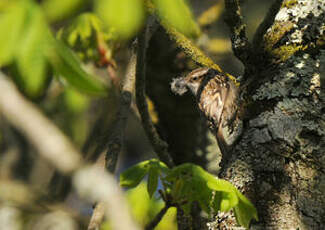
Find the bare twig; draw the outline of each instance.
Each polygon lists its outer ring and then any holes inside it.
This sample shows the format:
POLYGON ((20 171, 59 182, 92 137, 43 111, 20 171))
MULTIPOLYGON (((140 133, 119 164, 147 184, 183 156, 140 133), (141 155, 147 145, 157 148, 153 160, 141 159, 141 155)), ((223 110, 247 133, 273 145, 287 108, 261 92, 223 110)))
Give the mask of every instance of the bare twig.
MULTIPOLYGON (((115 124, 113 131, 109 137, 108 145, 107 150, 105 162, 105 167, 109 172, 113 173, 115 170, 117 161, 120 154, 122 150, 124 142, 124 134, 128 118, 130 112, 130 108, 132 100, 132 95, 134 91, 135 85, 136 66, 137 60, 137 40, 132 45, 130 61, 129 62, 122 88, 120 96, 120 105, 115 124)), ((98 203, 95 207, 93 213, 90 223, 87 230, 92 230, 99 229, 100 225, 103 221, 104 215, 105 210, 102 203, 98 203)), ((155 29, 150 27, 151 31, 155 29)))
POLYGON ((85 167, 75 173, 74 180, 74 184, 78 191, 81 196, 89 199, 90 201, 102 203, 104 207, 106 216, 110 221, 113 230, 123 230, 127 229, 134 230, 139 230, 139 227, 134 223, 129 211, 126 200, 120 188, 112 175, 108 173, 98 167, 94 166, 92 167, 85 167))
POLYGON ((161 139, 157 131, 152 122, 148 109, 145 92, 146 62, 146 52, 150 34, 150 27, 151 26, 147 25, 144 31, 139 35, 138 40, 137 62, 136 69, 136 101, 137 105, 141 118, 144 129, 154 149, 160 160, 164 162, 167 166, 171 167, 175 166, 172 159, 168 152, 168 146, 166 142, 161 139))
POLYGON ((93 209, 93 213, 90 220, 88 227, 88 230, 99 230, 100 228, 100 226, 103 221, 105 213, 105 207, 103 203, 104 202, 99 202, 101 203, 96 204, 95 208, 93 209))
POLYGON ((225 20, 228 25, 230 29, 231 35, 232 46, 234 53, 239 60, 246 66, 250 63, 251 53, 252 52, 251 45, 248 40, 246 36, 246 24, 243 23, 242 20, 241 12, 240 11, 239 0, 225 0, 226 18, 225 20))
POLYGON ((145 230, 153 230, 159 223, 170 207, 170 206, 166 204, 162 210, 161 208, 161 210, 154 218, 145 228, 145 230))
POLYGON ((106 216, 110 219, 112 225, 112 229, 117 230, 123 230, 127 229, 134 230, 139 230, 138 226, 133 222, 124 196, 121 190, 112 176, 97 166, 89 167, 82 167, 84 164, 80 158, 81 154, 76 150, 70 142, 57 127, 40 112, 37 107, 25 99, 19 92, 15 86, 4 74, 0 72, 0 112, 10 123, 24 134, 29 141, 33 144, 40 154, 59 170, 61 173, 72 174, 75 188, 81 195, 93 202, 101 202, 104 204, 106 216))
MULTIPOLYGON (((122 88, 122 91, 120 97, 120 106, 115 124, 114 130, 109 139, 105 163, 105 167, 109 172, 114 173, 116 166, 117 161, 120 154, 122 150, 124 142, 124 134, 130 109, 132 98, 132 94, 134 90, 135 84, 136 55, 136 43, 133 43, 132 51, 126 74, 122 88)), ((87 230, 94 230, 99 229, 104 217, 105 209, 103 203, 98 203, 95 207, 87 230)))
POLYGON ((125 78, 124 80, 120 97, 120 105, 116 120, 115 125, 113 132, 110 137, 109 143, 108 144, 108 148, 106 156, 106 169, 110 171, 110 172, 114 172, 117 159, 122 150, 124 139, 124 134, 128 118, 130 111, 130 107, 132 99, 132 93, 134 92, 135 82, 136 60, 137 59, 136 54, 136 44, 133 44, 132 51, 125 78))

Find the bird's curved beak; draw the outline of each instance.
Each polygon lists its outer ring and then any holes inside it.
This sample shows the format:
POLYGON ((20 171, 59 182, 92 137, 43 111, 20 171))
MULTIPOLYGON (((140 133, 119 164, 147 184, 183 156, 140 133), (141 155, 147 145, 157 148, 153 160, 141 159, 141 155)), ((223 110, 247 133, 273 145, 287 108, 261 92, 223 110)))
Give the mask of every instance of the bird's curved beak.
POLYGON ((185 80, 185 78, 184 77, 180 77, 178 78, 174 78, 171 84, 171 89, 175 94, 182 95, 188 90, 187 87, 185 80))

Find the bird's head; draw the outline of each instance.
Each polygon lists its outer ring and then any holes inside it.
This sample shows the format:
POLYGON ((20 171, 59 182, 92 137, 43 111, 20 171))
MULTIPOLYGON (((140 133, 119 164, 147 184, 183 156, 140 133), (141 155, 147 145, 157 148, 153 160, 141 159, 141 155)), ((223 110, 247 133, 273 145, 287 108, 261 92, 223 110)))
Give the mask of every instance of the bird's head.
POLYGON ((198 90, 201 84, 205 78, 210 68, 204 67, 203 68, 199 68, 194 70, 188 74, 184 77, 176 78, 172 81, 171 86, 172 91, 177 94, 182 95, 189 90, 195 95, 197 95, 198 90))

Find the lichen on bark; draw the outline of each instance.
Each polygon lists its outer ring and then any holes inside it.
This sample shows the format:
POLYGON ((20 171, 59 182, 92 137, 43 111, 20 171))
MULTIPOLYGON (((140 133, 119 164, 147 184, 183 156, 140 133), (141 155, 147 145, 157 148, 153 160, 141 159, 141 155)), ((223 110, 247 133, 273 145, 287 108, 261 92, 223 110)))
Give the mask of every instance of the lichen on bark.
POLYGON ((324 39, 325 12, 325 3, 321 0, 300 0, 292 1, 288 0, 283 2, 281 9, 276 15, 274 23, 267 31, 264 36, 264 48, 273 59, 274 62, 285 61, 296 52, 308 49, 309 48, 313 48, 320 45, 324 39))
POLYGON ((325 12, 325 2, 318 0, 298 0, 296 1, 284 1, 272 24, 263 36, 261 47, 264 51, 265 65, 255 64, 256 71, 246 78, 248 86, 244 96, 249 101, 244 119, 244 131, 241 138, 232 151, 231 156, 222 168, 220 175, 233 183, 253 201, 257 207, 260 221, 252 224, 252 229, 325 229, 325 169, 325 119, 324 115, 325 109, 324 85, 325 56, 324 45, 318 42, 324 38, 325 12))

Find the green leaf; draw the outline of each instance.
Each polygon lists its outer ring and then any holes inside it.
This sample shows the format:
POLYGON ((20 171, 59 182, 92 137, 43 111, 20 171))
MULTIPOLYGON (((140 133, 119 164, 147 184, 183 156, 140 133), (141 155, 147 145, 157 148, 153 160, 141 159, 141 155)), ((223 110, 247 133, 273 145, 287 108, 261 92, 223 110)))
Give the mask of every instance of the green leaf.
POLYGON ((158 15, 163 22, 169 27, 175 28, 178 31, 189 37, 197 37, 200 33, 199 27, 195 21, 191 12, 184 0, 153 0, 153 2, 156 7, 158 15))
POLYGON ((258 221, 258 217, 257 212, 254 206, 243 194, 238 191, 237 192, 237 196, 238 194, 239 201, 238 205, 234 208, 234 212, 238 223, 246 228, 248 228, 251 220, 253 218, 258 221))
POLYGON ((72 88, 66 87, 64 94, 64 101, 67 108, 68 109, 72 112, 76 114, 83 112, 87 107, 89 103, 89 98, 82 94, 78 91, 72 88))
POLYGON ((104 30, 104 26, 102 22, 97 15, 90 13, 84 13, 75 18, 70 25, 62 29, 57 33, 57 37, 74 50, 83 61, 87 61, 89 60, 97 62, 102 58, 103 53, 99 52, 105 52, 105 58, 109 61, 113 52, 116 39, 116 34, 112 31, 107 32, 104 30))
POLYGON ((181 207, 185 214, 189 214, 191 210, 193 202, 198 202, 201 208, 209 214, 211 210, 227 212, 233 209, 239 224, 243 226, 248 227, 251 220, 253 217, 257 220, 257 213, 255 208, 246 197, 242 194, 230 183, 224 180, 215 178, 214 176, 195 164, 187 163, 178 166, 171 169, 168 169, 166 165, 156 159, 142 162, 132 167, 121 174, 120 181, 122 186, 131 188, 137 186, 148 172, 149 174, 148 179, 147 190, 150 197, 152 197, 157 188, 159 175, 166 190, 173 199, 173 202, 177 202, 181 207), (165 177, 161 176, 161 172, 164 172, 165 177))
MULTIPOLYGON (((210 210, 209 205, 211 201, 212 197, 212 191, 207 185, 207 178, 210 174, 206 172, 200 167, 193 164, 186 163, 178 166, 172 169, 164 179, 172 184, 171 193, 174 200, 179 203, 185 203, 181 205, 185 213, 190 211, 191 203, 195 201, 199 202, 201 208, 207 212, 211 211, 210 210)), ((212 179, 214 177, 211 175, 212 179)))
POLYGON ((60 31, 60 40, 61 38, 69 44, 69 46, 74 47, 81 43, 81 45, 85 46, 94 45, 89 43, 92 42, 97 43, 96 38, 97 34, 100 33, 104 33, 103 28, 102 22, 101 21, 95 14, 89 13, 84 13, 75 18, 69 26, 63 30, 60 31))
POLYGON ((120 185, 123 187, 132 188, 137 186, 148 172, 150 168, 150 161, 145 161, 131 167, 122 173, 120 175, 120 185))
POLYGON ((55 71, 57 71, 70 85, 83 92, 94 95, 106 95, 106 88, 103 83, 84 71, 81 67, 81 63, 74 53, 61 41, 59 41, 53 38, 50 38, 51 42, 47 50, 47 54, 49 62, 51 63, 55 71))
POLYGON ((219 205, 220 211, 228 211, 232 208, 236 206, 238 203, 237 190, 232 184, 227 181, 220 179, 214 178, 214 180, 209 180, 207 184, 208 187, 213 190, 216 191, 221 192, 219 193, 215 194, 221 196, 219 197, 221 198, 217 197, 218 201, 220 198, 219 205))
POLYGON ((21 33, 23 29, 24 22, 26 14, 25 4, 21 1, 14 1, 9 4, 7 4, 0 9, 0 32, 1 30, 0 39, 0 67, 9 64, 13 60, 14 54, 18 44, 21 37, 21 33))
POLYGON ((169 170, 167 166, 162 162, 156 159, 152 159, 150 160, 144 161, 134 166, 133 166, 125 171, 120 175, 120 182, 121 186, 125 187, 130 188, 136 187, 139 184, 146 174, 149 174, 148 179, 147 190, 150 197, 151 198, 153 194, 156 190, 158 186, 158 182, 159 176, 162 176, 162 174, 166 174, 169 170))
POLYGON ((159 168, 157 167, 151 167, 149 170, 148 177, 147 190, 150 198, 152 198, 152 197, 158 186, 159 170, 159 168))
POLYGON ((84 42, 90 39, 94 33, 93 32, 93 31, 98 32, 100 31, 101 23, 101 22, 95 15, 88 13, 87 14, 83 14, 77 17, 68 29, 69 33, 67 40, 69 44, 69 45, 74 46, 76 43, 78 38, 82 42, 84 42))
POLYGON ((208 186, 212 189, 218 191, 215 195, 214 206, 216 210, 225 211, 229 211, 232 207, 236 216, 236 217, 239 224, 247 228, 252 218, 258 219, 256 210, 252 203, 241 193, 230 183, 224 180, 216 179, 216 180, 208 182, 208 186))
POLYGON ((19 73, 16 78, 21 85, 21 87, 27 95, 33 97, 37 97, 42 91, 47 81, 48 63, 45 56, 44 51, 47 41, 45 35, 47 30, 47 26, 44 22, 44 18, 39 8, 36 4, 30 4, 28 11, 28 16, 25 24, 25 29, 21 37, 16 54, 16 62, 19 73))
POLYGON ((182 206, 184 212, 190 212, 191 203, 195 201, 199 203, 201 208, 208 213, 211 211, 211 206, 216 211, 229 211, 234 208, 238 219, 238 223, 246 226, 253 217, 257 217, 256 211, 253 205, 230 183, 224 180, 218 179, 200 167, 193 164, 186 163, 173 168, 164 179, 171 183, 171 194, 174 200, 179 203, 185 202, 182 206))
POLYGON ((213 190, 226 192, 233 193, 235 197, 236 196, 235 192, 236 188, 229 182, 225 180, 215 178, 214 177, 212 181, 211 179, 206 182, 209 184, 207 184, 209 188, 213 189, 213 190))
POLYGON ((143 0, 96 0, 95 5, 95 10, 102 19, 107 26, 115 31, 121 39, 128 39, 134 35, 141 27, 145 18, 145 9, 143 0))
POLYGON ((81 8, 86 1, 87 0, 47 0, 43 1, 42 6, 46 15, 49 20, 49 21, 53 22, 59 20, 61 20, 73 14, 79 9, 81 8))
POLYGON ((150 211, 150 206, 154 199, 150 199, 146 190, 147 185, 143 182, 141 182, 137 187, 128 191, 127 190, 126 196, 128 201, 134 218, 141 223, 144 223, 148 221, 148 214, 150 211))

